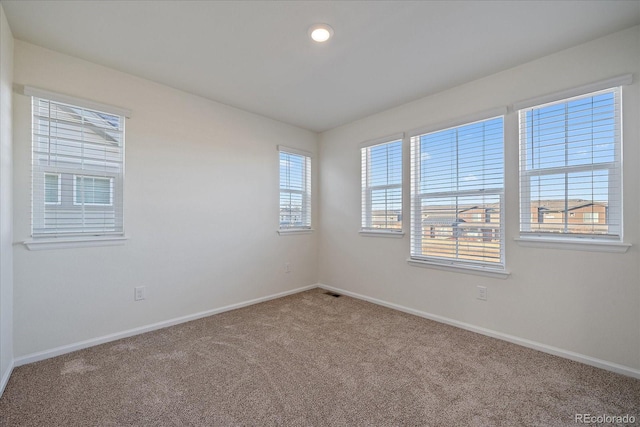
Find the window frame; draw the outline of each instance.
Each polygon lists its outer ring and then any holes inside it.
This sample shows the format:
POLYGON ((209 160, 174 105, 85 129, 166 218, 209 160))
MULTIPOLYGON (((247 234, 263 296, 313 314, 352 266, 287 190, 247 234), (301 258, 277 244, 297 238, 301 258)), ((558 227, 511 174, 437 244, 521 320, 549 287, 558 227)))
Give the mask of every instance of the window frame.
MULTIPOLYGON (((556 100, 523 107, 517 110, 519 139, 519 178, 520 196, 519 235, 520 239, 543 240, 548 239, 560 241, 565 240, 578 240, 588 243, 592 241, 622 242, 623 238, 622 152, 622 86, 615 86, 560 98, 556 100), (613 108, 620 113, 615 117, 613 160, 605 162, 595 162, 572 165, 545 167, 527 167, 527 160, 528 142, 523 137, 527 112, 531 112, 554 106, 567 105, 571 102, 609 93, 613 94, 613 108), (544 177, 550 175, 564 175, 566 187, 570 175, 583 172, 595 172, 598 171, 607 172, 607 197, 608 201, 606 223, 610 228, 608 234, 569 232, 569 210, 568 205, 570 198, 567 193, 564 198, 565 208, 563 230, 557 232, 532 229, 531 208, 532 201, 531 194, 532 179, 544 177)), ((569 147, 569 143, 565 135, 564 140, 565 152, 569 147)), ((565 193, 569 190, 565 188, 565 193)))
MULTIPOLYGON (((57 93, 30 86, 23 86, 22 94, 31 98, 31 136, 32 140, 31 153, 33 157, 31 175, 32 194, 31 201, 31 237, 22 243, 30 250, 60 249, 67 248, 120 245, 128 239, 124 232, 124 205, 125 133, 125 121, 133 115, 130 110, 57 93), (45 222, 38 226, 41 231, 36 232, 34 227, 42 221, 47 206, 58 209, 75 208, 76 190, 75 176, 103 177, 103 172, 95 173, 95 169, 84 169, 80 167, 64 167, 50 163, 36 165, 35 160, 37 155, 45 155, 36 144, 41 144, 41 138, 36 132, 41 123, 36 121, 35 106, 38 100, 69 107, 73 109, 100 115, 117 116, 119 120, 115 135, 118 135, 117 156, 118 172, 105 174, 104 179, 110 179, 110 204, 84 204, 90 209, 98 209, 102 207, 114 207, 115 229, 100 231, 80 228, 71 232, 65 232, 58 229, 51 229, 47 232, 45 222), (44 175, 58 175, 58 203, 46 203, 46 184, 41 187, 37 180, 44 179, 44 175), (73 180, 72 186, 65 191, 63 183, 65 174, 73 180), (115 206, 115 191, 120 192, 118 206, 115 206)), ((42 116, 42 124, 47 126, 56 119, 48 116, 42 116)), ((85 125, 81 122, 76 125, 80 131, 85 125)), ((85 144, 84 139, 78 139, 77 144, 85 144)), ((86 164, 91 164, 92 160, 88 159, 86 164)), ((111 132, 108 127, 104 132, 111 132)), ((87 125, 93 123, 88 120, 87 125)))
POLYGON ((491 110, 436 125, 418 129, 407 133, 410 141, 410 193, 411 205, 410 222, 411 232, 410 255, 406 262, 413 266, 426 267, 506 279, 510 274, 506 269, 506 259, 505 194, 506 180, 505 161, 507 108, 497 108, 491 110), (424 135, 441 132, 474 124, 492 120, 498 118, 502 119, 502 189, 477 190, 428 193, 418 193, 419 184, 416 180, 416 175, 421 168, 421 156, 417 155, 417 147, 420 143, 420 137, 424 135), (498 196, 500 208, 499 218, 500 250, 500 262, 476 261, 468 261, 457 258, 436 257, 418 254, 415 250, 422 240, 417 238, 417 231, 422 229, 422 219, 421 204, 416 202, 416 197, 455 196, 462 197, 481 194, 498 196))
POLYGON ((278 174, 279 188, 278 204, 279 208, 278 219, 278 233, 281 235, 306 233, 313 232, 312 223, 312 153, 307 151, 281 145, 277 145, 278 155, 278 160, 279 170, 278 174), (282 180, 282 168, 281 166, 283 154, 302 158, 303 162, 303 167, 301 179, 302 186, 302 190, 287 188, 281 186, 282 180), (282 209, 282 196, 283 192, 285 193, 301 195, 301 225, 284 226, 281 219, 282 209))
MULTIPOLYGON (((405 146, 404 133, 399 133, 361 143, 359 147, 360 148, 361 170, 361 214, 360 235, 370 237, 404 237, 404 156, 405 146), (399 163, 400 171, 400 183, 396 184, 389 184, 387 179, 387 184, 373 186, 369 184, 371 155, 370 150, 375 147, 379 147, 397 143, 400 145, 400 159, 399 163), (391 189, 400 189, 400 228, 380 227, 373 227, 372 223, 373 211, 372 207, 373 203, 373 192, 377 190, 388 190, 391 189)), ((387 162, 389 158, 387 154, 387 162)))
POLYGON ((91 206, 104 207, 113 206, 114 200, 114 181, 116 180, 116 176, 100 176, 84 174, 73 174, 73 206, 91 206), (89 178, 94 180, 109 180, 109 203, 89 203, 85 201, 78 201, 78 186, 78 178, 83 179, 89 178))

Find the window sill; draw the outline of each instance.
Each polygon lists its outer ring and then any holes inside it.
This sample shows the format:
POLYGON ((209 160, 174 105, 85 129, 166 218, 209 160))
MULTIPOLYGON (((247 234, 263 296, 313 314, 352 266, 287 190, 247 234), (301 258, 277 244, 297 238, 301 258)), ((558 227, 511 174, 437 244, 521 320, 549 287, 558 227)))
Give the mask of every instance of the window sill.
POLYGON ((64 249, 90 247, 124 245, 128 237, 124 236, 95 236, 91 237, 75 237, 53 238, 43 238, 31 239, 23 242, 24 245, 31 251, 57 249, 64 249))
POLYGON ((310 228, 306 228, 304 229, 281 229, 276 232, 281 236, 294 235, 306 234, 310 234, 315 230, 310 228))
POLYGON ((627 243, 612 241, 604 241, 592 239, 568 238, 558 239, 560 238, 530 237, 521 237, 514 239, 519 246, 527 247, 546 248, 566 250, 601 252, 620 253, 625 253, 632 245, 627 243))
POLYGON ((405 234, 404 232, 390 231, 380 231, 366 230, 362 230, 358 232, 360 233, 359 234, 364 237, 373 237, 396 238, 403 238, 405 234))
POLYGON ((445 264, 437 262, 424 260, 413 259, 409 258, 407 261, 409 265, 418 267, 429 268, 466 274, 477 275, 502 279, 507 279, 510 275, 509 271, 489 268, 477 267, 462 265, 445 264))

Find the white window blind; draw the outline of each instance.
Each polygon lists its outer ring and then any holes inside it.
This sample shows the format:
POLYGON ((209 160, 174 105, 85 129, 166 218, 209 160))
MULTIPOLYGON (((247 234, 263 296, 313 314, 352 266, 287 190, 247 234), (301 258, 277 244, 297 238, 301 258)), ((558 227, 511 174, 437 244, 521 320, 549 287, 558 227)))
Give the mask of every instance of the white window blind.
POLYGON ((520 230, 522 236, 563 237, 583 237, 618 240, 622 237, 621 156, 621 115, 620 88, 618 87, 519 110, 520 140, 520 230))
POLYGON ((362 221, 361 226, 363 231, 369 230, 398 232, 402 232, 402 139, 396 139, 388 142, 362 147, 361 151, 362 221))
POLYGON ((41 237, 123 235, 123 204, 124 146, 124 116, 32 96, 32 237, 41 237))
POLYGON ((283 147, 279 147, 280 177, 280 220, 279 224, 281 230, 292 229, 311 229, 311 158, 310 154, 296 150, 283 147))
POLYGON ((436 263, 486 268, 504 269, 504 228, 503 224, 504 190, 504 117, 497 117, 411 137, 411 258, 436 263))

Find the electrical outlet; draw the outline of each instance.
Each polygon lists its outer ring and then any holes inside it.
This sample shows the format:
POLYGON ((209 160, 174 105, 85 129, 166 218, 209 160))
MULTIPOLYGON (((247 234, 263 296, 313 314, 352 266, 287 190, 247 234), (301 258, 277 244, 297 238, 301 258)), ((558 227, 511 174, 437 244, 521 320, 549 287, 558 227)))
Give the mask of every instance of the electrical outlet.
POLYGON ((479 286, 478 284, 477 289, 477 299, 485 301, 487 300, 487 288, 484 286, 479 286))
POLYGON ((135 287, 134 290, 134 300, 137 301, 144 300, 146 296, 145 295, 145 287, 143 286, 139 286, 141 287, 135 287))
POLYGON ((284 269, 285 273, 290 273, 291 271, 291 267, 289 262, 286 262, 284 265, 284 269))

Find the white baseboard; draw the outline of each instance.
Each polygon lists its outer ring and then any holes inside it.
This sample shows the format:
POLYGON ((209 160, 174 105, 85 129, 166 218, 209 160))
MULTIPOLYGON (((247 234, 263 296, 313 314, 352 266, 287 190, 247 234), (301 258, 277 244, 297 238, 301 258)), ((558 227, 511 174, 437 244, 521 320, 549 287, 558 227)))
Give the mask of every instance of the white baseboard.
POLYGON ((12 361, 5 372, 3 374, 1 379, 0 380, 0 397, 3 394, 13 370, 14 366, 14 361, 12 361))
MULTIPOLYGON (((160 329, 228 311, 256 304, 270 300, 313 289, 318 287, 317 283, 291 290, 254 299, 247 301, 226 306, 168 320, 144 326, 75 343, 19 357, 14 359, 13 364, 15 367, 43 360, 90 347, 128 337, 160 329)), ((6 379, 8 382, 8 375, 6 379)))
POLYGON ((13 368, 101 344, 183 323, 216 314, 248 306, 312 289, 318 287, 386 307, 467 330, 568 359, 631 377, 640 379, 640 370, 577 353, 485 328, 437 315, 395 304, 342 289, 319 283, 226 306, 148 325, 47 350, 16 358, 10 367, 4 374, 0 383, 0 396, 6 387, 13 368))
POLYGON ((507 334, 437 315, 399 305, 334 287, 319 283, 318 287, 355 298, 393 309, 467 330, 509 342, 546 353, 582 363, 599 368, 635 378, 640 379, 640 370, 585 355, 507 334))

